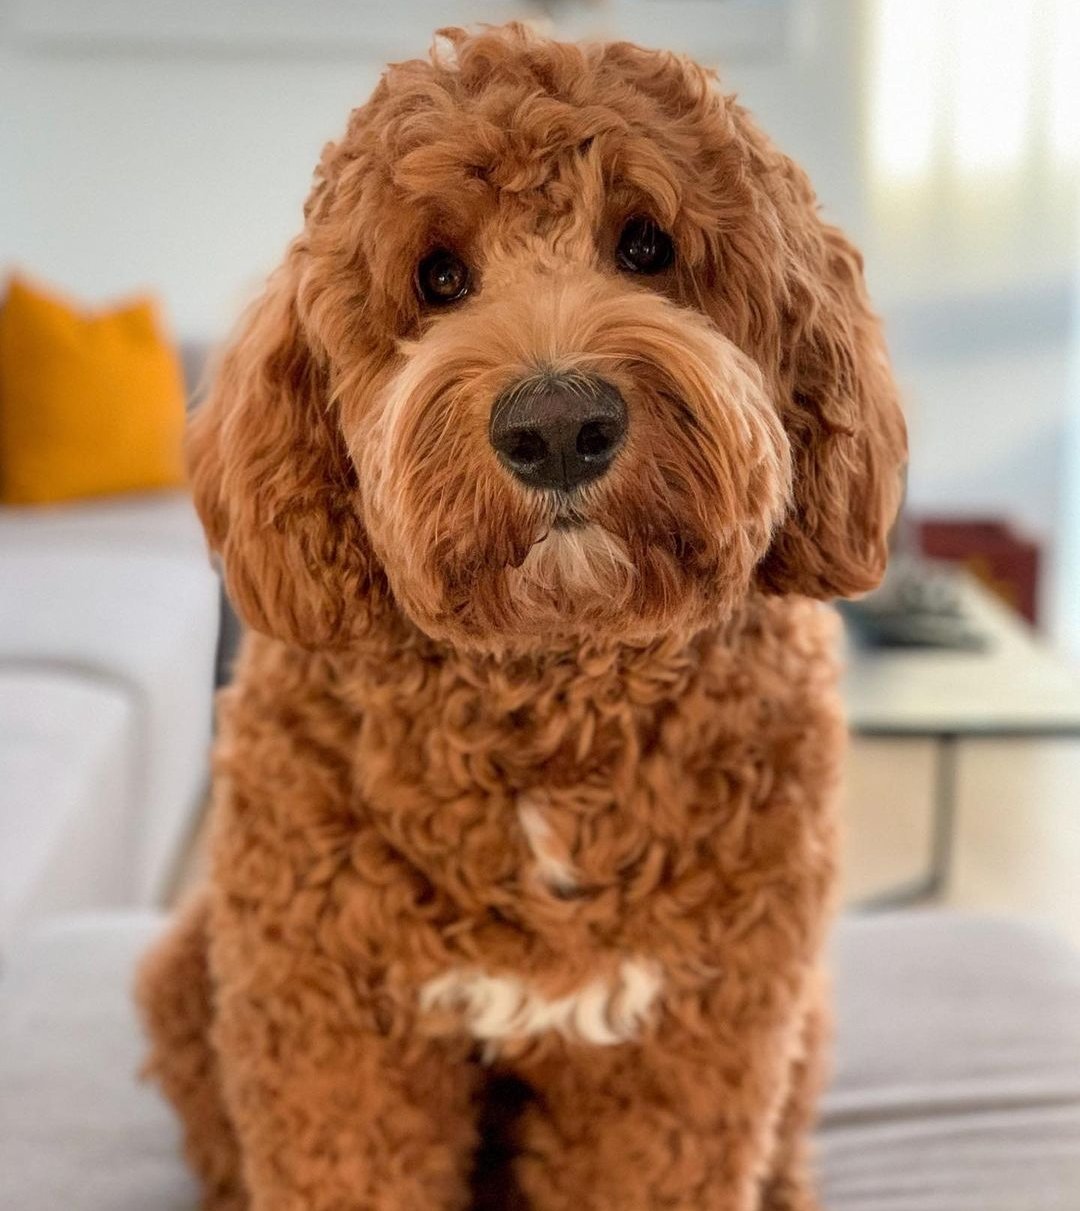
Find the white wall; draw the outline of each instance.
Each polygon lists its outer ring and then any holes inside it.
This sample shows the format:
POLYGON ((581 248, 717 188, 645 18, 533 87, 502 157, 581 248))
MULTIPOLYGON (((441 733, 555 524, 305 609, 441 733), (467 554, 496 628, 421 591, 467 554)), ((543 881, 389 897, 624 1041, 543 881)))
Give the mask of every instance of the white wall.
MULTIPOLYGON (((217 335, 298 227, 301 203, 321 146, 342 131, 349 109, 368 96, 380 68, 358 43, 318 51, 227 43, 30 37, 22 24, 0 18, 0 171, 5 182, 0 240, 0 264, 17 264, 92 301, 147 286, 162 293, 178 332, 193 337, 217 335)), ((789 54, 776 52, 768 63, 737 63, 725 76, 739 85, 777 137, 809 164, 835 214, 849 224, 859 225, 858 150, 849 95, 850 34, 843 25, 829 37, 789 54)), ((401 42, 380 25, 379 50, 424 53, 427 32, 401 42)), ((612 20, 602 13, 577 23, 605 28, 612 20)), ((447 21, 457 8, 480 10, 468 2, 444 8, 447 21)), ((709 8, 697 2, 688 7, 699 14, 709 8)))
POLYGON ((349 110, 369 92, 377 76, 375 65, 252 60, 133 54, 94 57, 26 52, 0 45, 0 102, 5 130, 2 165, 6 213, 0 233, 0 262, 20 266, 93 302, 146 287, 161 293, 176 329, 187 337, 218 336, 299 226, 301 206, 321 145, 341 130, 349 110))

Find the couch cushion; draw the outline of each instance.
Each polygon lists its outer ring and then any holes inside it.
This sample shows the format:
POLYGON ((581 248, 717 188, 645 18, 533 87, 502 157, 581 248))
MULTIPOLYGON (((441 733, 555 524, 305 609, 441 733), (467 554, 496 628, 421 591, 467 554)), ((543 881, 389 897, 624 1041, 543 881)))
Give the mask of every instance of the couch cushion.
POLYGON ((140 778, 136 791, 141 800, 136 876, 136 903, 151 904, 162 894, 183 835, 189 830, 205 789, 211 732, 215 652, 219 613, 217 581, 208 567, 183 558, 102 549, 91 551, 74 542, 56 543, 38 552, 8 551, 2 554, 5 575, 0 583, 0 667, 52 667, 113 683, 129 695, 135 707, 140 778))
POLYGON ((0 953, 15 929, 44 915, 87 907, 121 906, 131 902, 133 873, 136 867, 132 833, 135 820, 135 710, 132 698, 115 687, 51 670, 0 670, 0 785, 3 789, 0 816, 0 953))
POLYGON ((136 903, 150 904, 161 894, 182 838, 204 793, 211 728, 215 654, 220 610, 219 584, 209 565, 190 503, 179 496, 168 501, 126 502, 51 510, 0 510, 0 667, 57 668, 111 683, 128 693, 135 707, 141 784, 136 788, 141 804, 135 884, 136 903))
MULTIPOLYGON (((837 938, 839 1021, 837 1070, 820 1137, 828 1211, 1076 1211, 1080 1179, 1080 958, 1064 944, 1027 926, 929 913, 845 922, 837 938)), ((27 1211, 190 1211, 194 1194, 177 1156, 177 1128, 153 1092, 133 1079, 142 1048, 129 998, 133 963, 160 925, 154 917, 117 917, 58 922, 21 946, 0 984, 0 1205, 27 1211)))
POLYGON ((1018 922, 926 912, 849 919, 836 935, 835 958, 838 1043, 833 1086, 825 1102, 821 1149, 828 1208, 870 1211, 1073 1211, 1080 1206, 1080 956, 1058 936, 1018 922))
POLYGON ((0 980, 0 1207, 33 1211, 193 1211, 197 1201, 193 1183, 178 1160, 179 1132, 170 1112, 152 1089, 136 1080, 142 1047, 130 1000, 133 962, 160 925, 154 916, 125 915, 111 918, 89 916, 44 929, 15 955, 0 980))
POLYGON ((128 552, 181 555, 202 563, 208 562, 204 535, 188 491, 163 490, 151 492, 126 494, 64 504, 23 506, 0 506, 0 552, 17 549, 36 551, 48 544, 75 541, 92 547, 121 547, 128 552))

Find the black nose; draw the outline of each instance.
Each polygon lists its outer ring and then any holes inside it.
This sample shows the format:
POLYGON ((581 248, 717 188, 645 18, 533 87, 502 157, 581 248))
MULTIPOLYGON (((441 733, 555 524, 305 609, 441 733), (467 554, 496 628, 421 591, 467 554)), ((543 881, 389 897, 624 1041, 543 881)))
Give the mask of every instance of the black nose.
POLYGON ((538 488, 570 490, 604 474, 626 437, 627 411, 618 389, 598 377, 566 374, 550 374, 515 385, 497 399, 492 410, 489 437, 503 464, 523 483, 538 488))

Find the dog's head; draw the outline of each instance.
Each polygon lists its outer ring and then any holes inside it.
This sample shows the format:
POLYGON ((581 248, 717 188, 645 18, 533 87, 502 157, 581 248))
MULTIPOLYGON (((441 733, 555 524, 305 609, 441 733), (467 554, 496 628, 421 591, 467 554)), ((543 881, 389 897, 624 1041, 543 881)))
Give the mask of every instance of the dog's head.
POLYGON ((232 598, 252 626, 310 647, 349 645, 399 610, 429 636, 478 649, 543 643, 556 636, 645 638, 714 624, 751 591, 833 597, 871 589, 882 574, 905 448, 904 430, 879 326, 867 303, 858 253, 818 216, 811 185, 704 71, 681 58, 620 44, 585 47, 552 43, 514 26, 473 35, 447 30, 443 52, 391 68, 339 142, 325 149, 299 237, 243 325, 193 426, 189 447, 197 503, 212 543, 223 553, 232 598))

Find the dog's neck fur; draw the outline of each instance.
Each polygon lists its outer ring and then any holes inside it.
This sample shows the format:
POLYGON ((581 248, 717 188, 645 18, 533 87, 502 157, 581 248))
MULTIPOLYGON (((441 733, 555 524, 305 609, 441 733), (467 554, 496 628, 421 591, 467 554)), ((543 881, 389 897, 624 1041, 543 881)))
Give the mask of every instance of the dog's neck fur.
POLYGON ((356 757, 352 778, 355 790, 374 805, 408 787, 434 798, 476 794, 511 797, 540 788, 547 792, 602 785, 607 799, 628 800, 640 789, 641 765, 660 747, 676 766, 700 756, 703 746, 746 739, 749 723, 736 706, 782 713, 794 698, 810 688, 816 697, 832 688, 832 613, 805 599, 754 595, 725 623, 691 637, 669 636, 641 645, 587 641, 559 643, 535 653, 496 657, 436 645, 419 634, 386 633, 351 651, 312 652, 254 636, 238 671, 238 690, 255 698, 264 717, 287 716, 292 731, 309 718, 315 731, 326 724, 356 757), (286 676, 271 701, 245 669, 268 657, 286 676), (783 671, 771 682, 748 683, 746 667, 764 661, 783 671), (825 677, 812 687, 801 686, 803 672, 815 655, 824 655, 825 677))
POLYGON ((556 782, 571 783, 603 767, 612 779, 610 790, 618 792, 622 778, 630 776, 660 717, 682 698, 706 665, 735 661, 744 633, 761 614, 763 600, 749 601, 737 615, 697 635, 672 635, 641 643, 560 638, 539 649, 494 655, 447 647, 415 632, 403 640, 400 635, 330 659, 343 700, 361 715, 406 712, 415 720, 418 707, 436 730, 449 724, 485 738, 485 759, 498 767, 509 789, 520 790, 556 782), (619 718, 622 744, 602 743, 602 722, 619 718))
MULTIPOLYGON (((778 869, 817 827, 824 798, 810 805, 788 788, 804 778, 831 787, 840 743, 830 612, 805 599, 758 597, 725 625, 684 642, 672 637, 644 647, 586 644, 535 657, 499 660, 439 649, 419 641, 345 653, 313 653, 253 635, 226 704, 218 766, 232 782, 237 803, 265 804, 282 836, 306 835, 313 853, 331 849, 350 865, 363 855, 377 884, 392 866, 428 907, 396 922, 394 947, 431 973, 477 960, 484 969, 544 971, 565 980, 585 979, 602 956, 644 954, 669 913, 693 913, 698 896, 721 884, 741 889, 749 862, 760 872, 778 869), (445 953, 433 957, 429 933, 433 916, 446 923, 445 953), (280 756, 268 764, 262 754, 273 751, 300 763, 283 780, 280 756)), ((705 962, 690 945, 687 963, 705 962)))

